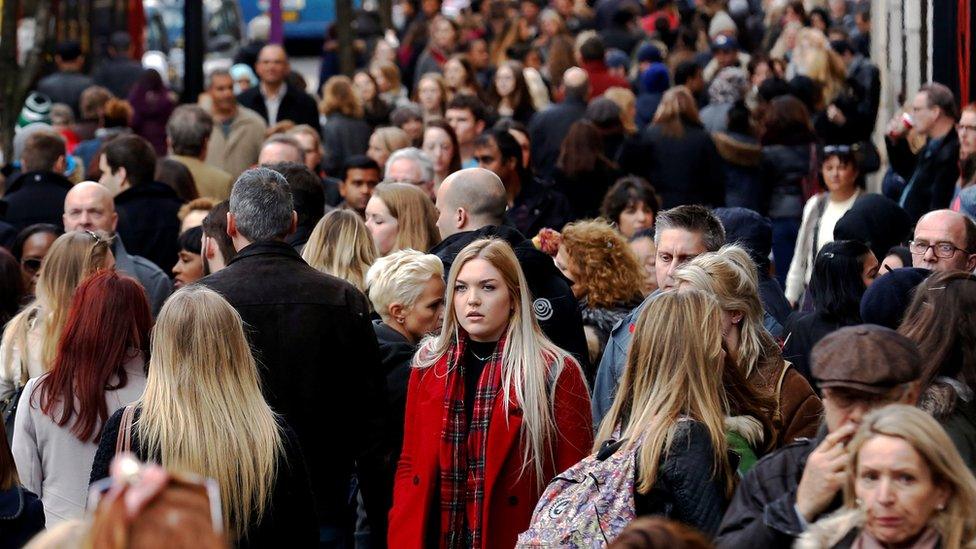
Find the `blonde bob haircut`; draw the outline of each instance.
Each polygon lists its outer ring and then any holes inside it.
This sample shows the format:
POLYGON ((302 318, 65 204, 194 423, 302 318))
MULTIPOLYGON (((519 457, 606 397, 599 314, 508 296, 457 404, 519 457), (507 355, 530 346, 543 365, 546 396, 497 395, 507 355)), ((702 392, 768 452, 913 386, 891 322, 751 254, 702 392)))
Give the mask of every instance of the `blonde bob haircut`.
POLYGON ((955 445, 938 422, 927 413, 913 406, 898 404, 893 404, 872 411, 863 419, 858 430, 848 446, 848 451, 852 457, 847 466, 847 483, 844 487, 845 508, 854 509, 858 508, 855 488, 860 451, 866 442, 877 436, 885 436, 902 439, 916 451, 929 468, 933 483, 947 488, 950 495, 944 510, 935 514, 929 524, 941 534, 941 548, 956 549, 973 546, 976 541, 976 480, 956 449, 955 445))
POLYGON ((327 116, 335 113, 339 113, 352 118, 362 118, 364 114, 364 108, 350 78, 343 75, 337 75, 328 79, 324 86, 323 93, 323 99, 320 105, 320 111, 327 116))
POLYGON ((362 292, 366 291, 365 279, 367 271, 377 257, 376 250, 368 230, 360 216, 353 211, 336 209, 328 213, 316 224, 303 250, 302 257, 309 265, 318 270, 349 282, 362 292))
POLYGON ((505 240, 489 238, 473 241, 458 253, 449 271, 443 323, 440 334, 429 336, 423 341, 416 356, 414 366, 421 369, 433 366, 465 337, 455 310, 454 289, 460 272, 464 265, 475 259, 485 260, 498 270, 509 293, 513 309, 505 333, 506 342, 502 352, 502 396, 506 408, 517 407, 523 409, 523 471, 529 467, 533 469, 541 488, 547 480, 544 473, 544 463, 553 457, 558 431, 553 412, 554 394, 548 387, 554 386, 565 367, 580 369, 575 359, 548 339, 539 326, 533 312, 532 300, 524 274, 512 248, 505 240))
POLYGON ((425 284, 433 278, 443 278, 444 274, 443 264, 437 256, 409 249, 396 251, 379 259, 369 268, 366 277, 366 287, 368 295, 374 309, 385 323, 390 323, 389 307, 397 303, 408 309, 413 307, 423 292, 425 284))
POLYGON ((668 290, 651 299, 638 316, 634 336, 618 391, 610 410, 599 427, 595 441, 594 451, 598 451, 603 443, 613 438, 616 430, 620 430, 620 440, 626 440, 623 450, 638 449, 638 491, 646 495, 655 484, 662 459, 669 454, 681 421, 686 418, 702 423, 709 433, 713 449, 713 476, 724 480, 726 495, 731 497, 734 489, 734 473, 728 460, 725 427, 722 342, 720 307, 714 297, 698 290, 682 291, 668 290))
POLYGON ((263 397, 256 363, 245 336, 241 317, 227 301, 214 291, 199 285, 191 285, 172 294, 162 307, 153 331, 146 389, 136 405, 142 407, 134 429, 148 455, 160 456, 160 465, 167 469, 186 471, 215 479, 220 489, 225 526, 235 540, 242 540, 250 525, 258 523, 268 510, 276 480, 278 461, 285 449, 277 417, 263 397))
POLYGON ((28 357, 39 358, 45 372, 49 371, 56 355, 57 345, 67 318, 75 289, 87 277, 105 266, 106 260, 111 253, 112 237, 102 231, 73 231, 62 235, 53 242, 39 270, 35 300, 9 321, 0 344, 4 350, 3 372, 18 375, 23 365, 23 371, 28 371, 26 364, 31 362, 28 357), (29 344, 28 335, 36 325, 42 338, 40 348, 29 344), (13 364, 13 349, 19 349, 22 363, 17 365, 13 364))
POLYGON ((428 195, 419 186, 408 183, 382 183, 375 188, 372 196, 382 201, 389 211, 391 216, 397 220, 398 228, 394 250, 412 249, 419 250, 429 250, 440 242, 440 234, 436 224, 438 216, 436 208, 428 195))
POLYGON ((675 271, 673 277, 678 285, 685 283, 694 288, 715 295, 723 311, 742 314, 741 334, 737 356, 733 357, 744 377, 748 378, 758 368, 759 364, 769 361, 782 362, 782 354, 778 345, 763 325, 763 309, 758 290, 758 275, 755 265, 745 250, 737 245, 725 245, 716 252, 702 254, 675 271))

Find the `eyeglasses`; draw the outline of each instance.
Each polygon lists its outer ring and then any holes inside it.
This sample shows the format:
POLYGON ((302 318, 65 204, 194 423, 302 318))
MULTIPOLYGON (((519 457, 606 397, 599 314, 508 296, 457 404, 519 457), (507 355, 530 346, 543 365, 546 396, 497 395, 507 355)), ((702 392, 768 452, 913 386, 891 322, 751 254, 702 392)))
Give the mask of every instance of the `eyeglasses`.
POLYGON ((41 266, 43 260, 36 258, 26 258, 21 261, 21 265, 23 269, 32 273, 37 273, 41 266))
POLYGON ((852 147, 848 145, 829 145, 824 147, 823 152, 824 156, 837 155, 849 155, 852 151, 852 147))
POLYGON ((88 234, 95 242, 97 244, 105 243, 106 244, 111 244, 115 237, 110 237, 106 238, 93 231, 89 230, 83 231, 88 234))
POLYGON ((971 252, 947 242, 937 242, 932 244, 922 241, 913 240, 909 242, 909 249, 912 255, 924 255, 931 247, 937 257, 945 259, 952 258, 957 251, 962 251, 968 254, 971 252))
POLYGON ((425 183, 422 181, 416 181, 408 179, 385 179, 380 182, 380 184, 401 183, 415 185, 419 186, 425 183))

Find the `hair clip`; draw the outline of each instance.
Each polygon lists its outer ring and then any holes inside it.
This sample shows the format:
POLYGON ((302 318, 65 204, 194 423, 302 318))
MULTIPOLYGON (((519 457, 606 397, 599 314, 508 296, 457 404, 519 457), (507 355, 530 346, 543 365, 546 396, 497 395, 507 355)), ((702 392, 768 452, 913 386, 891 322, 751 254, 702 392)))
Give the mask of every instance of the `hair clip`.
POLYGON ((946 286, 942 286, 940 287, 936 287, 928 288, 929 291, 940 290, 945 290, 946 288, 946 286))
POLYGON ((825 252, 821 255, 824 257, 828 259, 833 259, 835 256, 836 255, 832 252, 825 252))

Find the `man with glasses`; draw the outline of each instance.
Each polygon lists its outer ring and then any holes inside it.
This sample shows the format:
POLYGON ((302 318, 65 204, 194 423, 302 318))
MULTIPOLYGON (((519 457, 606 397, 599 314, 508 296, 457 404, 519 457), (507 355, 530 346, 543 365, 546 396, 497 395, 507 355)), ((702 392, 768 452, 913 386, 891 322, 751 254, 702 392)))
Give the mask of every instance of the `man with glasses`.
POLYGON ((930 83, 921 87, 912 102, 912 128, 927 139, 926 144, 917 154, 913 154, 905 137, 909 129, 899 116, 889 123, 886 141, 888 156, 893 170, 907 182, 897 202, 909 213, 913 222, 927 212, 949 206, 959 174, 959 140, 954 127, 960 113, 952 91, 942 84, 930 83))
POLYGON ((976 223, 965 215, 949 210, 936 210, 923 216, 916 226, 913 240, 908 244, 913 258, 913 267, 935 271, 945 271, 960 270, 972 273, 976 266, 976 223))
POLYGON ((407 183, 420 187, 431 197, 432 201, 436 199, 434 188, 434 166, 428 155, 416 147, 409 147, 392 152, 386 163, 383 183, 388 183, 392 182, 407 183))

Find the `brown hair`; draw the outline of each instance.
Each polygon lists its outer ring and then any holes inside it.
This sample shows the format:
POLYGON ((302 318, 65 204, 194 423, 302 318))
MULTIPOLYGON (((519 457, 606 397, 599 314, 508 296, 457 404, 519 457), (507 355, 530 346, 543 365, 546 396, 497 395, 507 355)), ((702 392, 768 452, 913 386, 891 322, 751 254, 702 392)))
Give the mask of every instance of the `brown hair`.
POLYGON ((351 79, 342 75, 332 76, 325 84, 323 92, 323 99, 320 105, 320 111, 327 116, 337 112, 352 118, 362 118, 364 114, 362 104, 355 91, 351 79))
POLYGON ((58 159, 66 154, 66 148, 64 140, 61 135, 52 130, 38 130, 28 136, 25 142, 21 158, 23 172, 27 172, 39 170, 52 171, 58 159))
POLYGON ((695 99, 687 87, 683 86, 675 86, 666 91, 662 98, 657 110, 654 115, 653 124, 660 127, 663 134, 668 137, 679 138, 683 136, 685 125, 694 125, 701 126, 701 124, 695 99))
POLYGON ((568 176, 572 176, 595 170, 601 164, 612 167, 616 167, 614 163, 604 155, 603 138, 596 126, 588 120, 580 120, 572 124, 560 147, 560 151, 556 166, 568 176))
POLYGON ((613 307, 641 299, 644 279, 644 270, 626 241, 610 224, 603 220, 584 220, 568 224, 563 230, 561 244, 565 249, 571 260, 571 269, 576 280, 574 286, 579 286, 581 291, 579 295, 586 296, 589 308, 604 308, 613 307))
POLYGON ((783 95, 775 98, 769 102, 763 112, 761 122, 761 141, 763 145, 791 145, 811 143, 816 139, 809 112, 804 103, 792 95, 783 95))
POLYGON ((101 86, 96 86, 92 85, 85 89, 80 96, 80 108, 82 120, 98 120, 103 112, 106 102, 114 97, 112 93, 107 89, 101 86))
POLYGON ((129 127, 133 116, 133 110, 129 102, 123 99, 118 99, 113 97, 107 100, 104 105, 104 109, 102 113, 102 125, 107 128, 114 127, 129 127))
POLYGON ((976 317, 973 313, 976 307, 976 275, 959 271, 951 271, 932 274, 916 288, 915 294, 898 331, 916 343, 923 360, 922 387, 926 387, 939 375, 962 379, 969 387, 976 387, 976 317))
POLYGON ((9 444, 5 428, 5 422, 0 422, 0 490, 9 490, 19 483, 19 479, 16 467, 9 444))
POLYGON ((385 204, 390 213, 398 222, 399 227, 395 246, 395 250, 412 249, 423 251, 429 250, 441 241, 436 223, 438 217, 437 210, 427 194, 418 186, 407 183, 383 183, 376 187, 373 194, 385 204))
POLYGON ((634 520, 624 530, 608 547, 608 549, 710 549, 714 546, 699 532, 681 523, 666 518, 645 516, 634 520))

